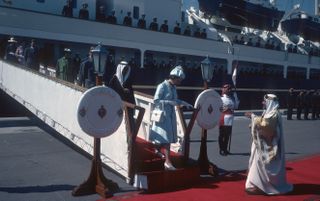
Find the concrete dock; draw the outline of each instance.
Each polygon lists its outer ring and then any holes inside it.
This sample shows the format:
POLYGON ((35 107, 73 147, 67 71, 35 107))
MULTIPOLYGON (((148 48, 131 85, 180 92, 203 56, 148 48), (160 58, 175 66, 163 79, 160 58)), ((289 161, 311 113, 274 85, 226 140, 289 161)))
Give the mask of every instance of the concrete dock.
MULTIPOLYGON (((92 195, 80 197, 73 197, 71 194, 72 189, 84 181, 88 177, 91 165, 91 161, 88 156, 64 139, 57 133, 34 117, 0 117, 0 201, 90 201, 99 199, 100 195, 92 195)), ((231 155, 225 156, 219 156, 218 140, 218 127, 208 131, 208 154, 209 160, 215 164, 223 171, 243 170, 247 168, 251 143, 248 125, 250 120, 242 116, 237 116, 234 123, 231 148, 231 155)), ((293 120, 289 121, 283 118, 285 141, 286 156, 287 160, 295 160, 313 155, 320 154, 320 120, 293 120)), ((195 124, 192 132, 191 139, 190 158, 197 159, 199 154, 201 129, 195 124)), ((104 169, 104 173, 107 178, 117 182, 121 190, 115 195, 136 191, 136 189, 129 185, 121 178, 107 169, 104 169)))

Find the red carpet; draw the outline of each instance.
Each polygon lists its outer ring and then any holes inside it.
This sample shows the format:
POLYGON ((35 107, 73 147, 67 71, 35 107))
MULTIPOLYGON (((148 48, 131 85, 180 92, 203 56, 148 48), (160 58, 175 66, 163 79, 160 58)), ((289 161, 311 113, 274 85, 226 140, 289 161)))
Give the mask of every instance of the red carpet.
POLYGON ((246 176, 246 172, 236 172, 225 175, 215 179, 209 177, 205 178, 202 178, 199 184, 195 184, 192 188, 176 191, 156 194, 128 193, 120 196, 116 196, 109 199, 102 199, 98 201, 112 200, 143 201, 165 201, 171 200, 174 201, 180 200, 189 201, 206 201, 206 200, 210 201, 214 200, 221 201, 227 200, 228 201, 233 200, 242 201, 240 200, 251 201, 265 201, 263 200, 282 201, 286 200, 295 201, 320 201, 320 156, 315 156, 304 159, 287 163, 287 175, 289 182, 294 185, 294 190, 291 194, 278 196, 247 195, 244 191, 244 187, 246 176))

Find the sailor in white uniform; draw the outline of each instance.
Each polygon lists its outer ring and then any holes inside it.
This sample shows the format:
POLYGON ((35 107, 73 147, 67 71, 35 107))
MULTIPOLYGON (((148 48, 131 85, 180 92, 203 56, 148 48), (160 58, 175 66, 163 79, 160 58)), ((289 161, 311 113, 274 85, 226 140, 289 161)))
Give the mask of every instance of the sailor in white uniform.
POLYGON ((232 95, 232 88, 230 84, 224 84, 222 88, 222 96, 221 98, 223 105, 221 109, 221 113, 219 125, 219 146, 220 150, 219 153, 224 156, 230 154, 230 142, 229 142, 231 138, 232 128, 234 116, 234 109, 238 109, 239 103, 240 102, 235 91, 232 95), (229 146, 229 151, 228 148, 228 144, 229 146))

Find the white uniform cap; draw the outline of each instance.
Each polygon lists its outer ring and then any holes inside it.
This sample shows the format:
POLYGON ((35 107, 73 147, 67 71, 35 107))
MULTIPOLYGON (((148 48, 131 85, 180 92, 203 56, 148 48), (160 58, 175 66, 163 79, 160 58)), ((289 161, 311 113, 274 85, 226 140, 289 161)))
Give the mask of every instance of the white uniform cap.
POLYGON ((124 61, 121 61, 120 64, 127 65, 128 65, 128 62, 124 61))
POLYGON ((13 38, 15 37, 12 37, 7 41, 13 43, 18 42, 13 38))
POLYGON ((265 100, 277 100, 278 99, 276 95, 274 94, 266 94, 264 97, 265 100))
POLYGON ((180 78, 183 79, 185 78, 185 74, 184 74, 182 66, 179 65, 177 66, 172 70, 171 69, 170 75, 172 75, 180 78))
POLYGON ((72 51, 68 48, 64 48, 64 52, 70 52, 72 51))

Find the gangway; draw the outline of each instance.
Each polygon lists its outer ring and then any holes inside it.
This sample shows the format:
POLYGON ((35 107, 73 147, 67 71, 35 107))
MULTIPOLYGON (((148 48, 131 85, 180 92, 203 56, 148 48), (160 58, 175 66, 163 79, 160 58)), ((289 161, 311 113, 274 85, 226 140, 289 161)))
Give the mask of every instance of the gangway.
MULTIPOLYGON (((31 112, 42 121, 48 125, 74 144, 91 155, 93 155, 93 138, 82 131, 77 121, 77 105, 82 95, 86 89, 48 75, 54 75, 54 71, 43 68, 38 72, 20 65, 10 63, 0 60, 0 89, 9 95, 31 112)), ((135 112, 135 127, 128 126, 128 119, 127 112, 124 112, 122 123, 116 132, 108 137, 101 139, 101 161, 117 173, 129 183, 141 188, 155 190, 154 184, 159 182, 171 188, 177 187, 181 183, 171 182, 175 179, 174 174, 164 172, 163 163, 160 158, 149 164, 149 168, 146 168, 145 162, 151 159, 146 157, 154 157, 152 150, 152 144, 148 141, 148 137, 151 124, 150 118, 151 110, 153 107, 153 99, 141 93, 135 94, 136 101, 136 105, 131 104, 124 102, 126 108, 132 108, 135 112), (134 178, 140 178, 144 177, 145 182, 134 183, 134 178), (170 174, 170 176, 162 177, 166 174, 170 174)), ((173 145, 172 152, 179 161, 180 169, 177 173, 181 178, 186 172, 192 177, 182 182, 195 182, 199 176, 199 169, 195 166, 188 168, 183 167, 187 164, 188 156, 186 149, 188 142, 187 138, 191 132, 195 117, 193 115, 191 123, 187 124, 182 114, 182 110, 176 107, 177 120, 177 128, 180 141, 173 145)))

